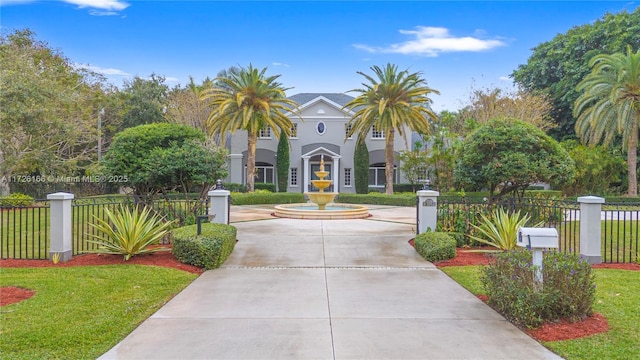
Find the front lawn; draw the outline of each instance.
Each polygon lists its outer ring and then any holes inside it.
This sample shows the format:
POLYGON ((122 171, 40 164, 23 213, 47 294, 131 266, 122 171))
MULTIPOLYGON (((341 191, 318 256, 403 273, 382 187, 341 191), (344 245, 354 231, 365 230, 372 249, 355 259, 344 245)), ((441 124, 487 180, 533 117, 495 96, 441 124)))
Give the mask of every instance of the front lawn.
POLYGON ((163 267, 134 265, 110 265, 105 266, 50 267, 46 268, 0 268, 0 287, 15 286, 32 290, 36 292, 32 298, 0 308, 0 354, 7 359, 82 359, 96 358, 114 346, 163 305, 195 279, 197 275, 182 271, 163 267))
MULTIPOLYGON (((562 341, 543 342, 544 345, 566 359, 637 359, 640 352, 640 285, 640 272, 627 270, 601 269, 593 269, 596 276, 596 298, 594 306, 594 311, 603 315, 609 323, 609 332, 578 339, 562 341)), ((441 270, 474 294, 483 294, 483 288, 480 280, 481 266, 442 267, 441 270)))

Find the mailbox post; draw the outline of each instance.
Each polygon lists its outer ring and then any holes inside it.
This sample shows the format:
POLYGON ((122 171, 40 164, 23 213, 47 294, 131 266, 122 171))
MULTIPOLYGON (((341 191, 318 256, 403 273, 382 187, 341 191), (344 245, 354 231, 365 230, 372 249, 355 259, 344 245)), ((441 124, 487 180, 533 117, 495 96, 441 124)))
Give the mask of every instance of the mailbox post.
POLYGON ((538 228, 522 227, 518 229, 517 245, 532 251, 532 263, 535 267, 534 280, 540 287, 543 283, 543 276, 542 272, 543 268, 543 250, 547 248, 553 248, 557 249, 559 246, 558 231, 554 228, 538 228))

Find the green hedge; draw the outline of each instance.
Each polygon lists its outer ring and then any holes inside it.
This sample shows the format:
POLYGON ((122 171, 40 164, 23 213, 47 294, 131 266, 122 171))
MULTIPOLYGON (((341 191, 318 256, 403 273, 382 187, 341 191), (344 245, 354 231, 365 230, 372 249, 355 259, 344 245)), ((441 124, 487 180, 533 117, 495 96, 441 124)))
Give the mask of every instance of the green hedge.
POLYGON ((416 194, 412 193, 408 193, 389 195, 379 193, 361 194, 340 193, 336 201, 340 203, 362 204, 381 205, 404 206, 416 207, 416 194))
POLYGON ((0 207, 20 207, 31 206, 34 202, 34 198, 28 195, 20 193, 13 193, 4 197, 0 197, 0 207))
POLYGON ((254 190, 267 190, 274 193, 276 192, 276 184, 274 183, 255 183, 254 186, 254 190))
POLYGON ((214 269, 221 266, 233 250, 236 242, 236 228, 230 225, 222 224, 203 223, 201 235, 197 235, 197 225, 191 225, 178 228, 172 231, 173 239, 173 254, 180 262, 200 267, 204 269, 214 269))
POLYGON ((456 240, 448 234, 440 232, 425 232, 416 236, 414 243, 415 250, 426 260, 431 262, 450 259, 456 257, 456 240))
POLYGON ((258 192, 254 193, 231 193, 231 204, 236 205, 245 205, 268 204, 302 203, 306 202, 302 193, 269 193, 258 192))

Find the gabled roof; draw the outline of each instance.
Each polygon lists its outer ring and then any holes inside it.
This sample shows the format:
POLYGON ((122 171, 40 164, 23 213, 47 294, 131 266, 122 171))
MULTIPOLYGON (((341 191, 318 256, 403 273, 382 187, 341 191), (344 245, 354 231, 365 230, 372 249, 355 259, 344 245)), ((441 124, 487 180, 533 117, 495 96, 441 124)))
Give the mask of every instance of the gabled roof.
POLYGON ((323 97, 341 106, 345 105, 350 101, 354 99, 354 97, 347 95, 343 93, 300 93, 291 96, 288 98, 296 102, 300 105, 304 105, 320 97, 323 97))

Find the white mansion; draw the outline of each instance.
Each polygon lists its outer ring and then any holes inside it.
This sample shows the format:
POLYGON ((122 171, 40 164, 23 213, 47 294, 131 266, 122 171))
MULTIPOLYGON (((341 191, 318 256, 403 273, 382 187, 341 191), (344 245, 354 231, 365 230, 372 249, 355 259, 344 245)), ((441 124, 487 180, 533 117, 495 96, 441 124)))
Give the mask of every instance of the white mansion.
MULTIPOLYGON (((340 93, 301 93, 288 97, 299 104, 298 114, 289 114, 293 125, 290 141, 290 160, 288 192, 303 192, 312 190, 311 180, 316 178, 314 172, 319 170, 320 158, 324 156, 325 170, 330 172, 328 179, 333 180, 333 186, 327 190, 348 193, 355 193, 354 175, 353 171, 356 136, 346 139, 347 124, 353 114, 342 107, 354 98, 340 93)), ((256 183, 276 183, 276 158, 278 141, 272 129, 264 129, 259 135, 256 148, 256 183)), ((373 130, 367 135, 366 142, 369 152, 369 187, 385 187, 385 133, 373 130)), ((238 131, 231 138, 228 182, 246 184, 247 140, 247 131, 238 131)), ((396 134, 395 151, 407 150, 407 142, 400 136, 396 134)), ((400 172, 396 171, 396 183, 401 181, 400 172)), ((410 136, 411 132, 407 129, 404 133, 410 136)))

